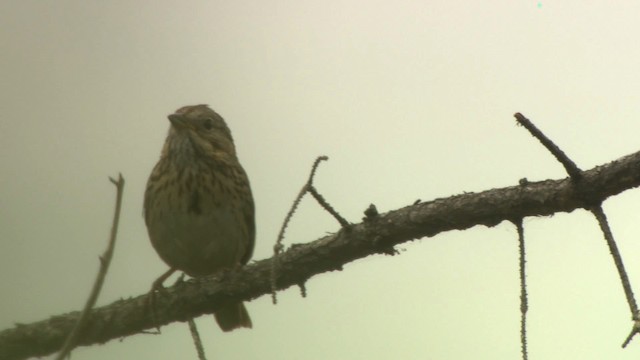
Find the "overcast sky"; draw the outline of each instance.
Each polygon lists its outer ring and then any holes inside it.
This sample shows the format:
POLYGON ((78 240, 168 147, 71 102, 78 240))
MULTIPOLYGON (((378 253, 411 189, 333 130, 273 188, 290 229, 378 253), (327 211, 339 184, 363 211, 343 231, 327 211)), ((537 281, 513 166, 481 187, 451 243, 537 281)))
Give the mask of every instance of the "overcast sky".
MULTIPOLYGON (((370 202, 384 212, 423 200, 514 185, 524 176, 531 181, 566 177, 563 168, 512 119, 515 112, 526 114, 585 170, 640 149, 640 48, 638 44, 640 4, 630 2, 502 0, 494 1, 189 1, 22 1, 0 2, 0 110, 0 285, 0 330, 82 308, 107 241, 115 193, 107 178, 122 173, 126 180, 122 218, 115 256, 98 305, 145 293, 166 267, 149 244, 142 216, 142 197, 148 174, 158 158, 168 126, 167 115, 183 105, 207 103, 225 117, 235 137, 240 160, 249 174, 257 207, 257 244, 254 259, 269 258, 278 230, 315 157, 328 154, 317 175, 317 188, 350 222, 359 222, 370 202)), ((306 300, 295 287, 282 293, 277 307, 265 296, 247 304, 255 329, 222 334, 210 315, 197 320, 209 359, 517 359, 519 355, 519 299, 516 231, 506 222, 494 228, 479 227, 400 245, 401 256, 372 256, 347 265, 342 272, 322 274, 308 282, 306 300)), ((637 359, 640 355, 640 337, 624 350, 619 347, 631 328, 630 315, 615 268, 593 216, 583 210, 551 217, 525 219, 528 253, 530 309, 528 330, 531 359, 637 359)), ((161 336, 139 335, 73 351, 73 359, 196 359, 187 324, 175 323, 163 328, 161 336)), ((636 293, 640 293, 640 192, 632 189, 604 203, 636 293)), ((286 244, 311 241, 340 227, 310 199, 304 200, 287 234, 286 244)))

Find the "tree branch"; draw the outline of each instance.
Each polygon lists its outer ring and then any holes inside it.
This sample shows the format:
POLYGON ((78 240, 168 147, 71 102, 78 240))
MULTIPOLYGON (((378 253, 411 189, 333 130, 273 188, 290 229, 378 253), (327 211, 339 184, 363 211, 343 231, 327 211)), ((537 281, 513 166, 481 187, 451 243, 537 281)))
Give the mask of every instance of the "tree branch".
MULTIPOLYGON (((477 225, 494 226, 505 220, 530 216, 545 216, 560 212, 570 212, 579 208, 588 208, 624 191, 640 185, 640 152, 583 172, 580 183, 567 179, 525 182, 521 185, 453 196, 410 206, 384 213, 309 243, 293 246, 287 251, 279 255, 279 268, 276 285, 279 290, 303 283, 313 276, 327 271, 340 270, 345 263, 377 253, 387 253, 392 246, 415 239, 451 230, 463 230, 477 225)), ((217 276, 191 280, 166 289, 166 295, 158 296, 156 303, 158 315, 155 319, 145 310, 146 295, 117 301, 109 305, 94 309, 78 344, 90 345, 138 333, 156 326, 189 319, 215 310, 221 305, 230 301, 250 300, 271 292, 270 276, 272 259, 264 259, 225 275, 223 280, 217 276)), ((34 323, 17 326, 0 332, 0 359, 22 359, 33 356, 43 356, 58 350, 79 316, 77 311, 34 323)))

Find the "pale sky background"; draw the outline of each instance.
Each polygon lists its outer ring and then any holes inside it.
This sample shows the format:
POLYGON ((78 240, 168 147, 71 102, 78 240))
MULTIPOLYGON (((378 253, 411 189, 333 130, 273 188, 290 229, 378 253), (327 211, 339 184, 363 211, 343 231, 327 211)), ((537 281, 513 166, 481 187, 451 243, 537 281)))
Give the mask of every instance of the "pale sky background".
MULTIPOLYGON (((147 292, 152 281, 167 268, 149 244, 142 216, 142 195, 148 175, 158 156, 169 124, 165 116, 182 106, 206 102, 225 117, 234 134, 240 158, 251 179, 257 208, 258 239, 254 259, 268 258, 281 223, 317 155, 330 156, 318 172, 316 186, 348 220, 359 223, 364 209, 373 202, 382 213, 421 200, 514 185, 524 176, 533 181, 566 177, 563 169, 511 116, 518 111, 529 117, 585 170, 640 149, 640 48, 638 44, 640 6, 637 2, 504 0, 500 1, 189 1, 28 1, 1 1, 0 166, 0 330, 82 308, 107 241, 116 192, 106 177, 122 172, 127 181, 117 249, 98 305, 147 292)), ((403 244, 399 257, 374 256, 351 263, 343 271, 318 275, 307 284, 308 298, 302 299, 295 287, 280 294, 277 307, 265 296, 247 304, 255 329, 223 334, 209 315, 197 320, 209 359, 519 359, 519 299, 516 231, 509 223, 492 228, 479 227, 403 244)), ((630 314, 614 266, 594 218, 583 210, 546 218, 526 218, 530 305, 528 332, 531 359, 637 359, 640 355, 640 337, 624 350, 619 347, 631 328, 630 314)), ((175 323, 162 328, 162 335, 139 335, 73 351, 73 359, 196 359, 187 324, 175 323)), ((633 189, 607 201, 604 206, 624 257, 635 292, 640 295, 640 192, 633 189)), ((338 224, 308 197, 294 218, 286 244, 307 242, 338 229, 338 224)))

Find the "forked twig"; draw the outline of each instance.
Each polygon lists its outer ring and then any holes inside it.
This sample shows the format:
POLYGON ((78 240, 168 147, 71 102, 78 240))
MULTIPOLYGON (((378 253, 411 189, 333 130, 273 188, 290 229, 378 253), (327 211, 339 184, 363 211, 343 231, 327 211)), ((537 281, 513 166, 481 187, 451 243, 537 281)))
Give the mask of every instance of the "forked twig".
POLYGON ((283 248, 282 243, 287 226, 300 203, 302 198, 307 192, 312 185, 313 179, 314 177, 320 162, 323 161, 328 160, 328 156, 319 156, 314 162, 313 166, 307 181, 298 194, 286 216, 277 238, 276 244, 274 247, 274 255, 279 254, 283 248))
POLYGON ((313 185, 309 185, 308 191, 318 202, 321 206, 333 216, 339 222, 342 227, 347 227, 350 225, 349 222, 344 219, 331 205, 327 203, 323 196, 317 191, 313 185))
POLYGON ((329 160, 327 156, 319 156, 314 162, 307 181, 298 194, 285 218, 274 246, 274 261, 272 262, 271 273, 271 285, 272 301, 275 305, 277 303, 276 292, 276 272, 278 264, 278 256, 284 248, 282 244, 287 226, 305 194, 310 193, 326 211, 336 218, 342 227, 346 227, 350 224, 336 212, 333 208, 315 188, 313 185, 313 180, 318 167, 321 161, 329 160))
POLYGON ((56 358, 56 360, 61 360, 68 356, 72 349, 76 346, 82 331, 88 322, 90 312, 97 300, 103 284, 113 255, 118 227, 122 201, 123 190, 125 182, 121 174, 119 174, 118 181, 110 177, 109 179, 116 187, 117 191, 115 208, 108 246, 103 255, 99 257, 100 261, 100 267, 90 295, 80 316, 75 326, 69 334, 66 340, 56 358))
POLYGON ((313 181, 316 172, 320 162, 328 160, 328 156, 319 156, 314 162, 313 166, 307 181, 298 194, 285 218, 277 238, 276 243, 274 246, 274 260, 271 269, 271 291, 273 304, 277 304, 276 289, 276 272, 278 264, 278 260, 277 256, 281 253, 284 247, 282 243, 286 229, 292 217, 300 203, 302 198, 307 192, 313 181))
POLYGON ((638 333, 640 333, 640 320, 636 319, 634 320, 634 324, 629 334, 625 340, 622 345, 622 348, 625 348, 630 342, 634 336, 638 333))

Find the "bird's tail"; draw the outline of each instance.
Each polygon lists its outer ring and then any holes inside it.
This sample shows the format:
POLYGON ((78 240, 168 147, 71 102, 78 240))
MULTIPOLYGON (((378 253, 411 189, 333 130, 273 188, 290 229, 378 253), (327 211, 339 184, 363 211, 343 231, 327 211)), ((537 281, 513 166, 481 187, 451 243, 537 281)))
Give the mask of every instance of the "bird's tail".
POLYGON ((252 328, 252 323, 246 308, 242 302, 226 305, 215 312, 214 315, 216 321, 221 329, 226 332, 242 327, 247 328, 252 328))

